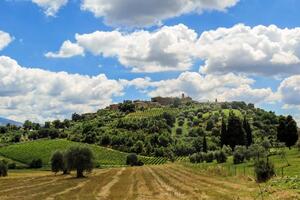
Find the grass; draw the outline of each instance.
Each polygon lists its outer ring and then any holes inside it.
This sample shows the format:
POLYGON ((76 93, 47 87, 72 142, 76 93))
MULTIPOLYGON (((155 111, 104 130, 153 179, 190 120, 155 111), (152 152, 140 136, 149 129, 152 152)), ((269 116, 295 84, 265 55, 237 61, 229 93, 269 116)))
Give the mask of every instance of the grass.
MULTIPOLYGON (((70 147, 77 146, 85 146, 90 148, 93 152, 95 159, 96 165, 105 166, 118 166, 126 164, 126 158, 128 154, 107 148, 94 145, 79 143, 66 140, 62 139, 57 139, 53 140, 38 140, 30 142, 23 143, 6 146, 0 148, 0 155, 13 160, 17 161, 21 163, 29 164, 33 159, 42 159, 43 164, 45 167, 49 167, 49 162, 52 155, 54 151, 59 150, 65 150, 70 147)), ((146 157, 147 159, 143 158, 146 164, 161 164, 165 162, 158 163, 156 159, 151 157, 146 157)))
MULTIPOLYGON (((283 169, 283 176, 290 177, 299 176, 300 174, 300 153, 297 148, 292 148, 290 151, 287 147, 285 150, 286 154, 286 159, 283 158, 279 155, 275 155, 270 157, 270 160, 274 165, 277 176, 282 176, 282 167, 283 169), (290 165, 291 166, 288 166, 286 160, 287 160, 290 165)), ((211 163, 205 163, 195 164, 185 163, 188 165, 193 165, 198 168, 201 169, 206 170, 214 168, 220 168, 220 167, 230 175, 245 175, 254 177, 254 161, 250 161, 236 165, 233 164, 233 160, 232 156, 230 157, 229 157, 226 163, 218 164, 215 161, 211 163)))

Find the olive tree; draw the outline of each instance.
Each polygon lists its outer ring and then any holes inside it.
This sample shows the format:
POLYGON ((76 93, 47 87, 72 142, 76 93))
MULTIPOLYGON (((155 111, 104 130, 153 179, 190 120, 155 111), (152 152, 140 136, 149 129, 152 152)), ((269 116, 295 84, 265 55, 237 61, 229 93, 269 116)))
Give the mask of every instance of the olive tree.
POLYGON ((76 170, 77 174, 77 178, 79 178, 84 177, 83 173, 84 171, 91 172, 94 166, 94 161, 93 163, 94 157, 92 152, 89 148, 85 147, 72 147, 66 151, 65 159, 66 159, 67 168, 69 171, 74 170, 76 170))

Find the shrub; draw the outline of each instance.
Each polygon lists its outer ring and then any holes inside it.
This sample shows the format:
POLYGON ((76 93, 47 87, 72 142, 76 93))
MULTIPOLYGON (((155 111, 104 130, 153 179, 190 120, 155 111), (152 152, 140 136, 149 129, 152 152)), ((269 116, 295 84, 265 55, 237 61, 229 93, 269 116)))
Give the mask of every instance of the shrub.
POLYGON ((230 146, 228 145, 223 145, 222 150, 227 156, 231 156, 232 154, 232 150, 230 146))
POLYGON ((65 155, 67 167, 68 171, 75 170, 76 170, 77 174, 77 178, 83 177, 83 173, 84 171, 91 172, 94 166, 94 162, 93 161, 94 157, 92 152, 89 148, 85 147, 70 147, 72 148, 68 149, 65 155))
POLYGON ((183 126, 184 124, 184 120, 179 119, 178 122, 178 126, 183 126))
POLYGON ((8 164, 8 169, 16 169, 16 163, 13 162, 11 163, 8 164))
POLYGON ((213 162, 214 158, 214 153, 213 152, 209 152, 204 154, 205 156, 204 155, 204 160, 208 163, 209 163, 213 162))
POLYGON ((233 155, 233 163, 235 164, 239 164, 244 162, 244 155, 239 152, 234 152, 233 155))
POLYGON ((126 160, 126 164, 132 166, 141 166, 145 164, 141 161, 139 161, 137 155, 134 153, 128 155, 126 160))
POLYGON ((192 155, 189 157, 191 163, 202 163, 204 160, 204 153, 196 153, 192 155))
POLYGON ((218 163, 225 163, 227 160, 227 156, 225 152, 224 151, 220 151, 215 153, 215 157, 218 163))
POLYGON ((275 174, 274 165, 271 163, 265 160, 260 160, 256 162, 254 168, 257 182, 265 182, 272 178, 275 174))
POLYGON ((0 160, 0 177, 4 177, 8 175, 8 171, 7 162, 2 160, 0 160))
POLYGON ((182 128, 177 128, 176 131, 177 136, 178 135, 182 135, 183 131, 182 128))
POLYGON ((41 159, 34 159, 30 162, 29 167, 32 168, 41 168, 43 164, 41 159))

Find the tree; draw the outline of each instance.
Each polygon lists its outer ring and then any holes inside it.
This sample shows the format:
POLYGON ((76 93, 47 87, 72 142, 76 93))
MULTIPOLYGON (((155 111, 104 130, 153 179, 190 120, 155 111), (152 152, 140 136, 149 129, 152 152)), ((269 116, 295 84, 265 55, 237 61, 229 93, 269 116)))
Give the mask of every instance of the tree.
POLYGON ((221 142, 221 146, 224 147, 222 146, 227 144, 227 127, 225 122, 223 118, 222 122, 221 131, 221 140, 220 138, 221 142))
POLYGON ((142 166, 144 163, 138 160, 138 158, 136 154, 134 153, 128 155, 126 160, 126 164, 132 166, 142 166))
POLYGON ((176 134, 178 135, 182 135, 183 131, 181 127, 180 129, 179 126, 176 130, 176 134))
POLYGON ((26 130, 31 130, 33 125, 31 121, 27 120, 26 120, 23 125, 23 128, 26 130))
POLYGON ((76 170, 77 174, 77 178, 79 178, 84 177, 83 173, 84 171, 91 172, 94 166, 93 160, 94 158, 92 151, 89 148, 85 147, 72 147, 66 151, 66 160, 67 168, 69 171, 76 170))
POLYGON ((60 171, 64 171, 65 169, 64 155, 63 154, 61 151, 58 151, 54 152, 51 158, 51 168, 52 172, 55 172, 55 174, 59 172, 60 171))
POLYGON ((136 142, 133 147, 133 151, 138 154, 142 153, 144 149, 144 145, 142 141, 141 142, 140 140, 136 142))
POLYGON ((246 134, 246 146, 249 147, 253 142, 252 131, 249 123, 245 116, 244 118, 243 125, 244 130, 246 134))
POLYGON ((291 117, 293 116, 289 116, 287 117, 286 126, 286 141, 285 139, 286 146, 290 148, 291 146, 295 145, 298 139, 298 132, 297 125, 296 121, 291 117))
POLYGON ((3 160, 0 160, 0 177, 4 177, 8 175, 8 169, 7 162, 3 160))
POLYGON ((36 168, 34 169, 41 168, 43 164, 41 159, 33 159, 29 165, 30 168, 36 168))
POLYGON ((285 143, 286 146, 290 148, 291 146, 295 145, 298 139, 298 135, 297 124, 293 118, 293 117, 289 115, 287 118, 281 117, 279 120, 279 124, 277 128, 277 140, 281 142, 285 143))
POLYGON ((206 154, 207 150, 207 144, 206 137, 204 134, 203 141, 203 152, 205 152, 206 154))
POLYGON ((133 102, 129 100, 124 101, 122 104, 119 105, 119 110, 125 113, 130 113, 135 111, 135 106, 133 102))
POLYGON ((232 149, 234 149, 236 145, 245 145, 246 143, 246 137, 241 120, 232 112, 230 112, 228 121, 227 130, 226 145, 230 145, 232 149))

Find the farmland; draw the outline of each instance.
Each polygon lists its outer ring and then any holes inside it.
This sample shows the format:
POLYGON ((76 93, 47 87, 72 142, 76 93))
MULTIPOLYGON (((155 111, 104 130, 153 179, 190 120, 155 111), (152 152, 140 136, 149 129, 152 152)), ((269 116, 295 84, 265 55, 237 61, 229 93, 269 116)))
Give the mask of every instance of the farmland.
MULTIPOLYGON (((102 147, 96 145, 92 145, 74 142, 60 139, 54 140, 39 140, 12 145, 0 148, 0 155, 18 162, 23 163, 28 165, 33 159, 42 159, 43 164, 45 167, 49 167, 50 158, 53 152, 57 150, 65 150, 70 147, 75 146, 86 146, 90 148, 93 152, 95 157, 96 166, 112 166, 125 165, 126 159, 127 154, 125 153, 102 147)), ((162 164, 166 162, 166 158, 159 158, 147 157, 141 156, 141 160, 146 164, 162 164)))
MULTIPOLYGON (((1 179, 0 192, 0 198, 4 200, 9 199, 75 199, 108 199, 112 200, 125 199, 162 199, 166 200, 185 199, 253 199, 259 197, 260 192, 256 183, 242 178, 232 178, 216 176, 212 174, 202 173, 191 168, 176 164, 167 165, 121 168, 94 170, 91 174, 87 174, 89 178, 79 179, 75 179, 70 176, 55 175, 48 172, 38 172, 32 173, 31 171, 13 172, 9 177, 1 179)), ((299 198, 299 195, 289 190, 275 189, 277 191, 271 190, 264 193, 264 199, 292 199, 299 198)))

